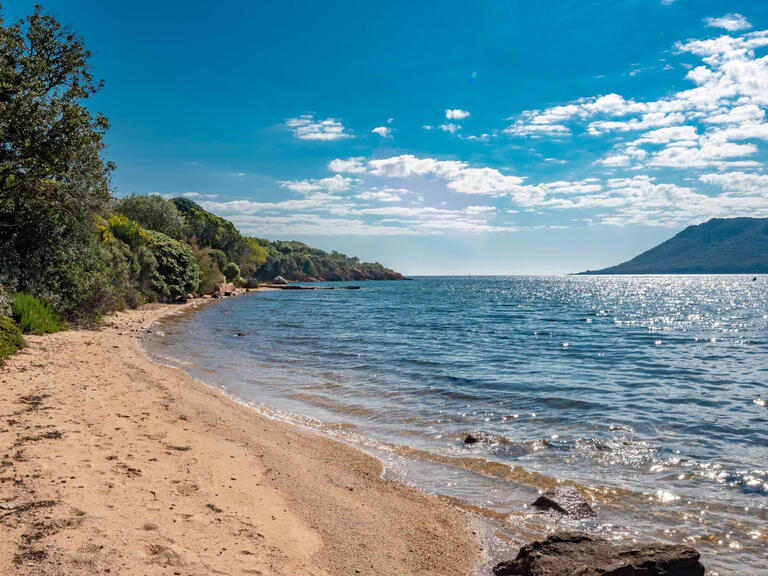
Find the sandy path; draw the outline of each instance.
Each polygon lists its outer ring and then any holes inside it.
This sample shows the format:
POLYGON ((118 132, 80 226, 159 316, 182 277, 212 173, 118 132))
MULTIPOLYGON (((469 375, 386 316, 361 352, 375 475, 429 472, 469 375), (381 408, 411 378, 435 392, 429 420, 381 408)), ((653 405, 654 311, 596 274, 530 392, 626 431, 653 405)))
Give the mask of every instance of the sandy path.
POLYGON ((81 574, 162 575, 260 574, 267 575, 470 575, 480 550, 463 514, 443 501, 380 478, 380 462, 348 446, 262 417, 198 383, 178 370, 149 363, 135 337, 151 320, 176 308, 169 306, 151 306, 110 317, 99 331, 73 331, 27 339, 29 344, 0 370, 0 573, 47 575, 81 574))

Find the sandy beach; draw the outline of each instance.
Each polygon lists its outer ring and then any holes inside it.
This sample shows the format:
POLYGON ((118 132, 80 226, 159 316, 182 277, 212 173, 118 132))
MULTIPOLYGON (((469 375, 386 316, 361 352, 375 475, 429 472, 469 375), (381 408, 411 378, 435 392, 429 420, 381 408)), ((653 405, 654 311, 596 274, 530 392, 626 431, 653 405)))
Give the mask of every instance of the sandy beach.
POLYGON ((481 552, 467 515, 446 501, 381 478, 381 462, 351 447, 287 424, 269 420, 174 369, 150 363, 139 346, 137 335, 157 317, 177 310, 179 306, 153 305, 108 317, 98 330, 72 330, 42 337, 28 336, 26 348, 10 358, 0 370, 0 443, 2 447, 0 479, 0 573, 24 575, 102 574, 141 575, 255 574, 260 575, 471 575, 481 552))

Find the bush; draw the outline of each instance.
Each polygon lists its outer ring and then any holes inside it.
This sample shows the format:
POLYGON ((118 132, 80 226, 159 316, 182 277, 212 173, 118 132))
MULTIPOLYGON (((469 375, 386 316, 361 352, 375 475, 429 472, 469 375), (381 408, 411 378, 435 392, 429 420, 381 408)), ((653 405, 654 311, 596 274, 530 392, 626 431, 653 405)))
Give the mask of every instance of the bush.
POLYGON ((219 285, 223 282, 224 278, 220 268, 212 252, 221 252, 204 250, 198 250, 196 254, 198 266, 200 270, 200 283, 197 291, 201 294, 213 294, 219 285))
POLYGON ((175 239, 180 239, 183 231, 184 220, 173 202, 165 200, 160 195, 138 196, 134 195, 118 202, 115 208, 116 212, 148 229, 160 232, 175 239))
POLYGON ((217 249, 209 249, 208 252, 209 256, 215 261, 220 271, 223 271, 227 264, 227 258, 226 254, 222 251, 217 249))
POLYGON ((11 303, 13 318, 19 325, 23 333, 31 333, 39 335, 57 332, 63 329, 65 325, 61 318, 53 312, 49 306, 32 295, 22 293, 18 293, 13 296, 11 303))
POLYGON ((106 242, 116 238, 133 248, 143 245, 151 244, 151 240, 146 230, 140 226, 137 222, 129 219, 125 216, 118 214, 114 214, 108 218, 100 229, 102 235, 102 239, 106 242))
POLYGON ((228 263, 223 270, 225 277, 228 282, 231 282, 240 276, 240 270, 236 263, 232 262, 228 263))
POLYGON ((157 263, 157 268, 152 275, 152 289, 167 301, 174 301, 186 298, 187 294, 193 292, 198 288, 200 281, 200 272, 196 258, 190 246, 181 243, 160 232, 149 230, 148 232, 152 241, 151 249, 157 263))
POLYGON ((2 283, 0 281, 0 316, 8 316, 11 312, 10 304, 8 296, 2 283))
POLYGON ((25 343, 23 339, 22 334, 18 326, 14 323, 12 319, 6 316, 0 316, 0 365, 6 357, 23 347, 25 343))

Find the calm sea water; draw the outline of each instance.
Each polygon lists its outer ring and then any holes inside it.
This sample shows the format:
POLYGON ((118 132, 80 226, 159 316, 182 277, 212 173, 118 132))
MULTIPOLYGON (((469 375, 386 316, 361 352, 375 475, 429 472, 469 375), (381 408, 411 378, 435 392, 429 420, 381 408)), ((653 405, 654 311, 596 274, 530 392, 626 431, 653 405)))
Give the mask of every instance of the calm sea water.
POLYGON ((711 574, 768 574, 768 276, 665 276, 661 277, 434 277, 405 282, 362 283, 360 291, 269 291, 229 299, 160 321, 146 345, 155 358, 178 365, 195 377, 224 388, 273 416, 299 422, 367 448, 384 459, 388 475, 434 492, 454 496, 478 508, 488 518, 490 562, 529 539, 556 528, 584 528, 616 539, 637 538, 689 543, 701 550, 711 574), (536 514, 528 507, 538 493, 559 482, 577 485, 598 510, 598 519, 579 523, 536 514), (487 435, 484 442, 468 446, 462 441, 468 433, 487 435))

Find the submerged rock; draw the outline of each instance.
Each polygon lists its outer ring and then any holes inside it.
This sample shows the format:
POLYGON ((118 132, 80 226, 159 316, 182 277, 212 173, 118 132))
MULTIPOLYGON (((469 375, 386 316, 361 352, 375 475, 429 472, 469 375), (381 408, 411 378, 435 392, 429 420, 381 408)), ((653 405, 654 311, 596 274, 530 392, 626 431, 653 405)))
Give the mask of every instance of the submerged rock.
POLYGON ((693 547, 655 543, 614 545, 604 539, 578 533, 559 533, 523 546, 515 559, 498 564, 493 570, 494 576, 703 576, 706 571, 699 561, 700 555, 693 547))
POLYGON ((532 503, 532 507, 536 508, 543 511, 553 511, 579 519, 584 518, 590 518, 596 515, 593 509, 579 490, 571 486, 558 486, 554 489, 546 492, 540 496, 537 500, 532 503))

